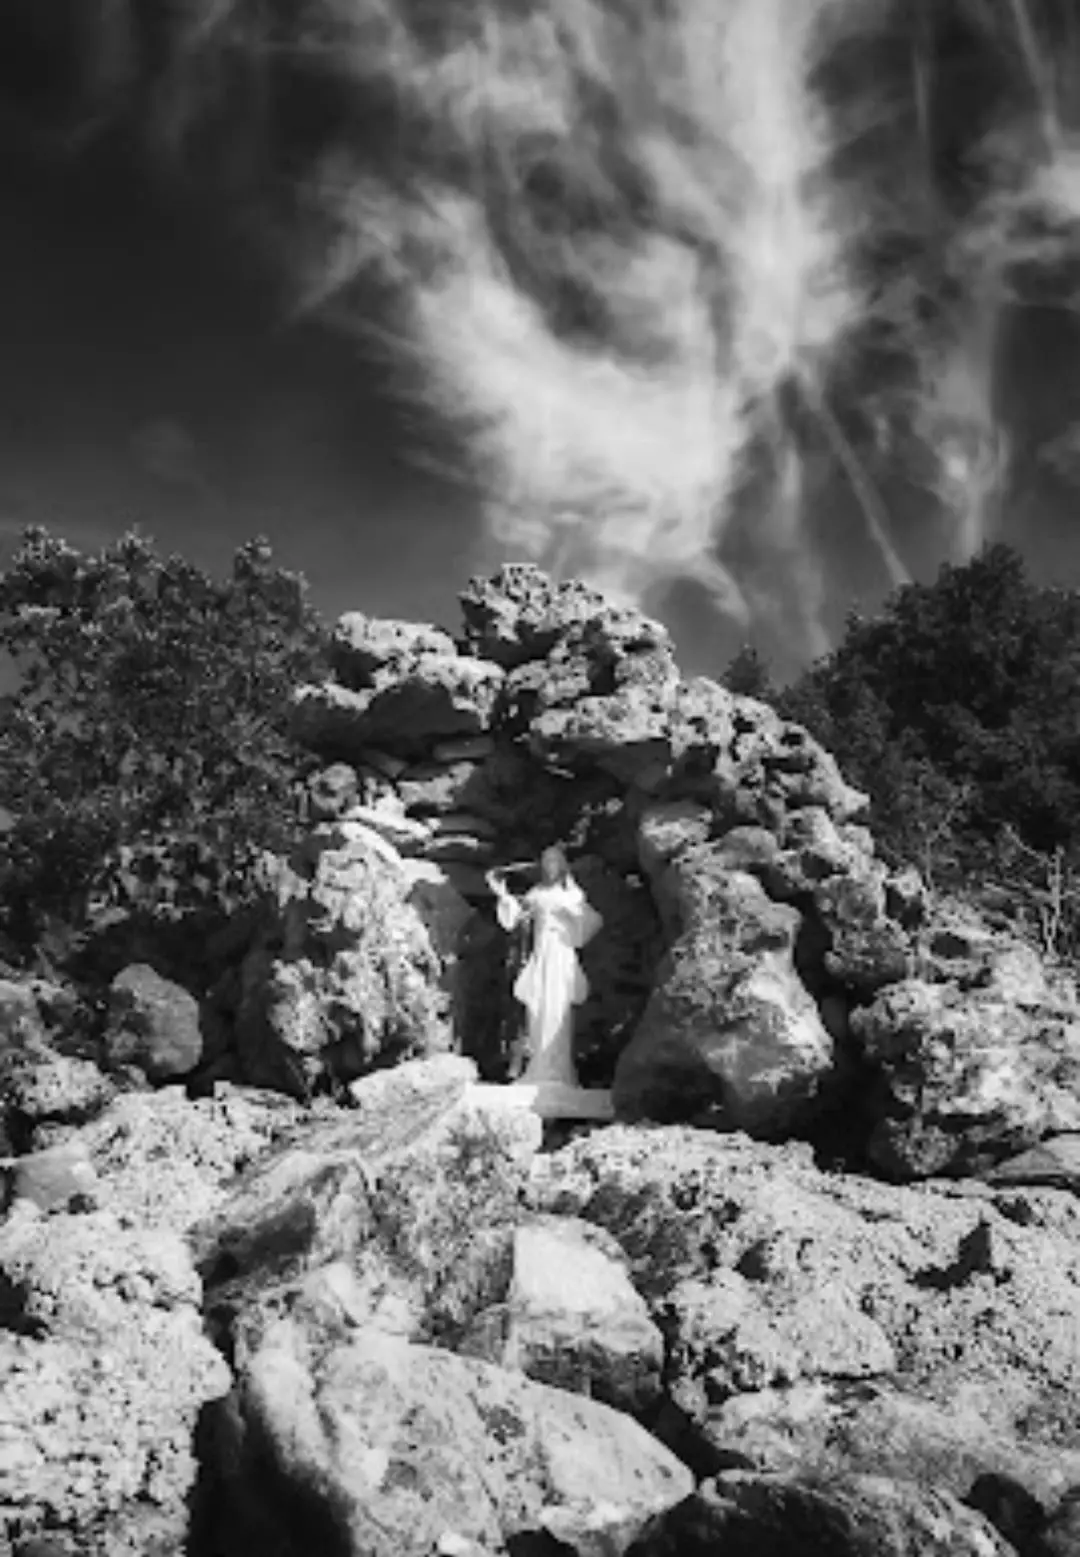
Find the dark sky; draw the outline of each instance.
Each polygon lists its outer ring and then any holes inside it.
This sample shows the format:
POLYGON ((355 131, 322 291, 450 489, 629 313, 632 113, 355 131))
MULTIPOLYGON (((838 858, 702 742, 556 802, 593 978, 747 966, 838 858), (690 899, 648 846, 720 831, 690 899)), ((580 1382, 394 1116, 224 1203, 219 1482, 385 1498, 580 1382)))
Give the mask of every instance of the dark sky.
MULTIPOLYGON (((75 544, 93 548, 134 525, 206 569, 223 572, 236 545, 258 532, 268 535, 280 563, 305 572, 317 606, 331 619, 345 608, 457 624, 456 594, 473 572, 492 571, 502 558, 482 531, 479 501, 462 486, 423 468, 437 437, 396 406, 385 371, 355 340, 294 318, 267 278, 276 255, 256 260, 224 235, 237 225, 228 207, 199 205, 162 177, 136 173, 129 151, 102 139, 80 156, 58 153, 55 133, 68 110, 54 62, 71 54, 84 0, 7 0, 0 26, 0 566, 24 524, 41 522, 75 544)), ((1023 552, 1038 579, 1073 586, 1080 582, 1076 520, 1080 441, 1071 433, 1080 412, 1080 317, 1076 308, 1039 310, 1027 300, 1011 309, 1001 336, 994 394, 1014 447, 1009 498, 999 533, 1023 552), (1050 442, 1066 457, 1055 470, 1038 456, 1050 442)), ((820 620, 836 637, 850 606, 873 610, 889 585, 849 478, 834 460, 801 521, 814 574, 804 593, 821 589, 820 620)), ((769 604, 749 629, 783 675, 796 670, 808 651, 792 592, 777 585, 788 563, 781 548, 755 544, 765 504, 749 502, 745 532, 727 535, 725 562, 769 604)), ((948 530, 927 486, 912 485, 901 455, 878 479, 890 542, 911 574, 929 579, 949 553, 948 530)), ((702 590, 684 582, 667 599, 647 603, 673 627, 684 670, 718 672, 746 630, 710 609, 702 590)), ((940 100, 961 122, 938 135, 946 162, 997 88, 985 70, 958 96, 955 61, 940 100)), ((875 382, 872 372, 854 375, 845 395, 856 406, 875 382)))
POLYGON ((0 542, 6 555, 24 523, 42 522, 74 543, 93 548, 135 522, 165 550, 175 549, 206 569, 223 571, 236 544, 256 533, 266 533, 280 562, 307 574, 317 606, 331 617, 346 608, 456 621, 455 591, 483 564, 474 505, 464 491, 415 467, 419 444, 395 409, 377 365, 364 360, 357 345, 309 322, 291 322, 247 257, 206 236, 215 219, 160 196, 152 200, 127 168, 111 156, 67 167, 14 153, 10 138, 0 169, 0 343, 0 542))

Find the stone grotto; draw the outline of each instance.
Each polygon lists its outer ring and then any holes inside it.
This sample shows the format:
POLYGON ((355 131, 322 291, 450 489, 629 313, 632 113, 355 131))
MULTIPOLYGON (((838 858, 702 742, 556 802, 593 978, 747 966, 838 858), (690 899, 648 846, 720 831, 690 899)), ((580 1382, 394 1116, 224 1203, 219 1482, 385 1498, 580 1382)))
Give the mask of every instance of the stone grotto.
POLYGON ((581 586, 509 565, 463 590, 460 631, 345 614, 332 636, 330 681, 295 691, 293 733, 318 765, 306 789, 304 838, 291 856, 263 861, 264 902, 185 978, 150 950, 117 971, 99 1029, 79 1026, 66 988, 46 979, 0 978, 0 1355, 0 1555, 330 1557, 650 1557, 775 1553, 780 1557, 1063 1557, 1080 1552, 1080 1010, 1072 980, 1011 931, 878 859, 861 795, 804 729, 704 678, 682 679, 664 627, 581 586), (607 1123, 542 1119, 504 1086, 516 1011, 485 873, 558 843, 605 925, 581 955, 591 990, 574 1035, 582 1087, 609 1098, 607 1123))

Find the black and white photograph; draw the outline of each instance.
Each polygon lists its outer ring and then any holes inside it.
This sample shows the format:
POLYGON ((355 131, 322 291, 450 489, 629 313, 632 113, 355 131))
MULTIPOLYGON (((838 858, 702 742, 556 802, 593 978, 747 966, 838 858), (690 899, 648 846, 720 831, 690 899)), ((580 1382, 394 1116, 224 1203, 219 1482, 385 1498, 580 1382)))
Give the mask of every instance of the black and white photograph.
POLYGON ((0 0, 0 1557, 1080 1557, 1080 0, 0 0))

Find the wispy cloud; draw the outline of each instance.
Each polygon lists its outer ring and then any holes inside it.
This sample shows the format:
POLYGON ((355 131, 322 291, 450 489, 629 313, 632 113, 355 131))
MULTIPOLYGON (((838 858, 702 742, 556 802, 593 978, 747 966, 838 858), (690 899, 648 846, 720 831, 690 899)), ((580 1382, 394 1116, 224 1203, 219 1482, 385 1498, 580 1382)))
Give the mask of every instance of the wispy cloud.
POLYGON ((501 0, 189 0, 165 21, 150 0, 110 0, 88 13, 87 122, 130 101, 152 147, 187 154, 195 171, 223 180, 292 281, 297 303, 380 345, 418 407, 454 432, 463 477, 480 490, 490 552, 532 556, 557 573, 583 575, 629 601, 686 577, 705 587, 720 613, 739 621, 770 612, 811 653, 827 641, 829 563, 816 518, 842 488, 861 528, 837 544, 866 551, 884 584, 907 578, 906 544, 889 501, 896 484, 920 487, 941 525, 941 553, 964 557, 994 532, 1018 459, 1000 394, 1007 348, 1032 300, 1073 309, 1080 222, 1080 34, 1071 7, 1032 0, 501 0), (153 27, 158 68, 140 80, 140 40, 153 27), (387 301, 373 318, 369 280, 387 301))

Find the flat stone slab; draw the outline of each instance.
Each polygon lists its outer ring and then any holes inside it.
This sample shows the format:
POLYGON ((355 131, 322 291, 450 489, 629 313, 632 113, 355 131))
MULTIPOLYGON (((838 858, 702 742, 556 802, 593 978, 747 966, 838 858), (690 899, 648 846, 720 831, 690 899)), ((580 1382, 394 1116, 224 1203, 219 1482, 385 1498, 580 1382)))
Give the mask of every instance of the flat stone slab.
POLYGON ((577 1088, 556 1083, 526 1084, 498 1084, 476 1082, 466 1087, 465 1098, 473 1097, 488 1104, 510 1108, 530 1109, 545 1119, 578 1119, 612 1122, 615 1116, 610 1090, 577 1088))

